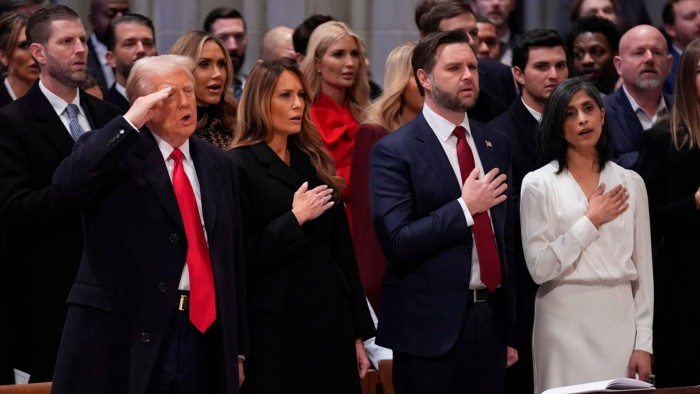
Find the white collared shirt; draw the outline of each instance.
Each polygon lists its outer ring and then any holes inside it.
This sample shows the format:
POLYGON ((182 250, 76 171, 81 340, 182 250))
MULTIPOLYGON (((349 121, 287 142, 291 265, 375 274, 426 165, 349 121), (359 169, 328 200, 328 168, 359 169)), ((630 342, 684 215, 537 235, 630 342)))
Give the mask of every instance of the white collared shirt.
POLYGON ((657 108, 651 119, 644 109, 640 107, 634 99, 629 93, 624 84, 622 88, 624 92, 632 107, 632 108, 640 122, 643 130, 649 130, 658 119, 658 118, 664 115, 668 112, 664 97, 665 96, 661 95, 661 99, 657 108))
POLYGON ((128 101, 128 97, 127 96, 125 87, 120 84, 117 82, 115 82, 115 90, 118 92, 128 101))
POLYGON ((539 124, 541 121, 543 116, 542 113, 539 112, 533 108, 528 105, 521 97, 521 100, 523 104, 528 111, 537 121, 539 124))
POLYGON ((70 135, 70 128, 69 123, 70 121, 66 109, 69 104, 75 104, 79 110, 78 115, 78 121, 83 131, 87 132, 92 129, 89 123, 86 115, 80 104, 80 97, 79 90, 77 87, 75 96, 72 102, 68 103, 64 100, 53 93, 42 82, 40 79, 39 84, 40 89, 66 128, 66 132, 70 135))
MULTIPOLYGON (((426 103, 423 108, 423 114, 428 124, 438 139, 448 159, 456 177, 460 190, 463 184, 457 154, 457 137, 452 134, 456 125, 434 112, 426 103)), ((484 176, 484 170, 480 158, 478 150, 475 145, 471 132, 467 115, 465 111, 465 115, 460 125, 466 129, 466 140, 473 154, 476 168, 480 171, 480 178, 484 176)), ((475 244, 470 255, 472 256, 471 275, 469 286, 470 290, 485 287, 480 278, 479 262, 475 244)), ((465 201, 460 197, 458 201, 462 208, 468 226, 473 226, 474 222, 473 218, 465 201)))
MULTIPOLYGON (((183 145, 179 147, 183 154, 182 164, 185 172, 192 186, 195 196, 200 219, 206 240, 207 237, 206 230, 204 226, 201 198, 201 190, 193 160, 190 154, 189 145, 189 139, 183 145)), ((174 166, 174 160, 169 158, 172 153, 174 148, 153 132, 152 134, 157 143, 159 149, 163 157, 170 180, 172 181, 174 166)), ((189 274, 186 262, 185 263, 178 288, 180 290, 190 290, 189 274)))

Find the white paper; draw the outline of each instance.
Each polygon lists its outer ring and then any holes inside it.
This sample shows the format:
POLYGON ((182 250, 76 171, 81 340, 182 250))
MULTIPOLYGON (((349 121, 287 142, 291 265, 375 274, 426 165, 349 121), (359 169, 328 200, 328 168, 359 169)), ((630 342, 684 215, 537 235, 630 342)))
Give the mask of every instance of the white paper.
POLYGON ((30 374, 27 373, 17 369, 14 369, 15 384, 28 384, 29 382, 30 374))
POLYGON ((577 394, 604 391, 602 392, 642 390, 655 389, 652 384, 635 379, 627 378, 619 378, 617 379, 607 380, 582 384, 553 388, 545 391, 541 394, 577 394))

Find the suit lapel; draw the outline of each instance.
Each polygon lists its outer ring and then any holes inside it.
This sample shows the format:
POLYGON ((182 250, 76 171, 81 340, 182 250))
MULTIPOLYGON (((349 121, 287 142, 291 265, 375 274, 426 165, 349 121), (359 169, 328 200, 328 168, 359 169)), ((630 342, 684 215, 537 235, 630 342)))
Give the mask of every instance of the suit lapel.
POLYGON ((536 132, 538 125, 537 121, 527 109, 520 98, 518 98, 511 107, 511 115, 513 118, 520 134, 520 141, 522 141, 525 151, 530 155, 534 162, 538 163, 540 162, 539 153, 536 140, 536 132))
POLYGON ((184 227, 181 215, 170 178, 168 174, 162 154, 158 147, 154 138, 148 130, 143 129, 141 130, 143 142, 139 143, 132 149, 133 155, 127 162, 127 165, 131 167, 137 172, 141 172, 155 195, 158 199, 165 210, 180 227, 184 233, 184 227))
POLYGON ((625 136, 628 140, 629 146, 638 147, 639 141, 641 138, 641 133, 643 132, 641 124, 622 88, 620 88, 615 92, 615 96, 613 101, 617 115, 614 120, 619 123, 619 129, 625 136))
POLYGON ((460 187, 453 169, 438 138, 434 133, 423 116, 422 112, 419 112, 414 121, 416 125, 417 132, 414 140, 417 145, 417 150, 424 159, 427 165, 432 168, 433 172, 442 185, 450 194, 459 193, 460 187))
POLYGON ((26 96, 26 101, 28 109, 33 116, 32 121, 36 124, 29 127, 33 129, 55 147, 62 157, 66 157, 71 153, 74 143, 68 131, 56 113, 46 97, 41 91, 38 80, 29 91, 26 96))
POLYGON ((190 153, 194 162, 198 180, 200 185, 200 195, 204 222, 208 233, 212 234, 216 218, 216 209, 221 190, 224 190, 220 185, 222 180, 222 176, 214 160, 209 160, 205 158, 206 153, 203 148, 203 142, 195 138, 190 138, 190 153))
MULTIPOLYGON (((268 175, 295 190, 297 190, 303 182, 300 176, 275 155, 271 148, 266 143, 262 142, 249 147, 261 164, 268 168, 268 175)), ((290 145, 294 143, 290 138, 289 143, 290 154, 294 147, 290 145)), ((314 186, 310 184, 310 188, 314 186)))

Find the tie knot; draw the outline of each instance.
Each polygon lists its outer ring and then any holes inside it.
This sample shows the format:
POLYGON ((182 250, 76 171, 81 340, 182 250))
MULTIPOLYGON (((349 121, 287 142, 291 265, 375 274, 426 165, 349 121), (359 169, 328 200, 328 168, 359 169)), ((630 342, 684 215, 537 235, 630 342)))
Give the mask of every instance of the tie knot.
POLYGON ((457 140, 465 139, 466 137, 466 132, 465 128, 461 126, 457 126, 453 131, 453 134, 459 139, 457 140))
POLYGON ((77 116, 79 112, 77 105, 73 104, 68 104, 65 110, 71 120, 72 119, 77 118, 77 116))
POLYGON ((170 156, 170 158, 174 160, 176 162, 180 162, 184 154, 183 153, 179 148, 175 148, 172 152, 170 156))

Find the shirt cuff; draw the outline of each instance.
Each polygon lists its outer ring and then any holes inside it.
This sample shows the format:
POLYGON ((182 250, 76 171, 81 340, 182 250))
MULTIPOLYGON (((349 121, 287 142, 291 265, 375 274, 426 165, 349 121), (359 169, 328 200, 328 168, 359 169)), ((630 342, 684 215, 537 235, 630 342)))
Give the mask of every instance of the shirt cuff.
POLYGON ((138 128, 133 125, 129 119, 124 116, 123 115, 124 120, 135 130, 138 132, 140 132, 138 128))
POLYGON ((473 218, 467 206, 465 201, 461 197, 457 200, 461 207, 463 212, 468 226, 473 226, 474 222, 473 218))

